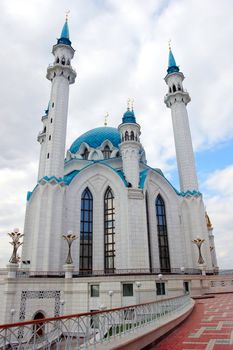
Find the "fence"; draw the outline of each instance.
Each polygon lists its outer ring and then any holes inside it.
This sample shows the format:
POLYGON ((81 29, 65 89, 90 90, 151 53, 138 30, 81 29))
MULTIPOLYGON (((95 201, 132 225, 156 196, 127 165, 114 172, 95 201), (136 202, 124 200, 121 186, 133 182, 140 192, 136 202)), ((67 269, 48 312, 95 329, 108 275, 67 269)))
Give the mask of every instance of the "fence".
POLYGON ((95 348, 96 344, 108 342, 115 338, 131 333, 137 332, 137 329, 141 328, 153 322, 155 326, 166 319, 185 308, 192 302, 188 295, 171 298, 164 300, 107 310, 86 313, 66 316, 29 321, 5 325, 0 325, 0 350, 15 349, 15 350, 54 349, 78 349, 95 348))

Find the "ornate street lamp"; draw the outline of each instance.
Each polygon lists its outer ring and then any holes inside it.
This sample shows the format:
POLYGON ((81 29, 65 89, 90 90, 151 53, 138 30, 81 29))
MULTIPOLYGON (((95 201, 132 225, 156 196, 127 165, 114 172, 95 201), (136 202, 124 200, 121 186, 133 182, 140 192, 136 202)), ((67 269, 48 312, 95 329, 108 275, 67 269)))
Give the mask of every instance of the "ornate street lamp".
POLYGON ((140 293, 140 288, 142 284, 140 281, 136 281, 135 283, 138 289, 138 304, 142 303, 141 302, 140 293))
POLYGON ((69 231, 67 235, 63 235, 63 238, 67 241, 68 247, 68 253, 65 264, 72 264, 73 262, 71 254, 71 246, 73 242, 73 241, 77 239, 77 236, 72 233, 72 231, 69 231))
POLYGON ((10 259, 9 262, 14 264, 18 264, 19 258, 17 255, 17 251, 19 247, 24 243, 22 242, 20 242, 20 238, 21 238, 25 235, 20 233, 18 228, 15 228, 13 231, 13 232, 7 234, 11 237, 12 241, 13 242, 9 242, 13 247, 13 251, 10 259))
POLYGON ((197 246, 199 255, 198 259, 198 263, 199 265, 203 265, 204 264, 204 260, 201 253, 201 247, 202 245, 205 241, 205 239, 197 238, 191 241, 197 246))
POLYGON ((111 290, 109 290, 108 295, 109 293, 110 301, 110 309, 112 309, 112 299, 114 292, 111 290))

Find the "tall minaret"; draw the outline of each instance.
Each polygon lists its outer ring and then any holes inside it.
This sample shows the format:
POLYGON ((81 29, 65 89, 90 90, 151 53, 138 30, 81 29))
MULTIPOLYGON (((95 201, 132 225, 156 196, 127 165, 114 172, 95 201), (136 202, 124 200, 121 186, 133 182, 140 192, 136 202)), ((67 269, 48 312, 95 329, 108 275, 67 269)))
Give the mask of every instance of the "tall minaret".
POLYGON ((139 182, 139 156, 140 158, 139 152, 141 147, 140 140, 140 125, 136 123, 136 119, 134 113, 132 105, 130 110, 129 103, 127 110, 124 114, 122 119, 122 123, 119 125, 118 129, 121 135, 121 139, 120 150, 122 157, 123 167, 123 171, 129 187, 138 188, 139 182))
POLYGON ((190 100, 188 92, 184 91, 182 83, 184 79, 184 75, 179 71, 179 67, 177 66, 170 47, 169 48, 169 57, 167 73, 165 80, 168 86, 168 92, 166 95, 164 100, 167 107, 171 109, 174 136, 179 177, 181 191, 185 192, 189 190, 191 191, 195 190, 198 191, 198 184, 193 149, 188 117, 186 106, 190 100))
POLYGON ((64 159, 66 136, 67 118, 69 94, 69 85, 75 82, 76 74, 71 65, 71 61, 74 55, 75 50, 72 48, 69 36, 68 20, 67 17, 60 36, 61 37, 57 40, 57 44, 53 46, 52 52, 55 58, 54 63, 47 68, 47 79, 52 82, 50 99, 47 116, 42 118, 43 124, 43 131, 38 135, 38 140, 41 144, 41 151, 38 178, 40 179, 45 176, 51 177, 52 176, 59 178, 63 177, 64 173, 64 159))

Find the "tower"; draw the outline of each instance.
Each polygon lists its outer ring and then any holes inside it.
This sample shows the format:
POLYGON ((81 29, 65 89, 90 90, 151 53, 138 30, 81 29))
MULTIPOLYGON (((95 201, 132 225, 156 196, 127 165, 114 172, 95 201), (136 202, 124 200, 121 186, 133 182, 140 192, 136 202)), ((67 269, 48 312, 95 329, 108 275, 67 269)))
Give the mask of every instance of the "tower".
POLYGON ((51 91, 49 104, 44 116, 42 117, 43 129, 38 136, 38 140, 41 145, 38 178, 38 184, 28 198, 25 220, 24 233, 24 243, 22 251, 23 261, 28 261, 32 270, 37 271, 50 271, 61 269, 62 262, 61 258, 62 244, 61 238, 64 233, 64 201, 65 185, 63 180, 64 174, 64 159, 66 136, 67 118, 69 94, 69 85, 75 82, 76 74, 72 67, 71 63, 74 53, 69 36, 68 22, 67 17, 57 44, 53 46, 52 52, 54 56, 54 62, 47 68, 47 79, 51 81, 51 91))
POLYGON ((180 185, 180 190, 183 192, 196 190, 198 192, 198 184, 196 172, 194 155, 187 111, 186 106, 191 100, 188 92, 184 91, 182 83, 183 83, 184 77, 183 73, 179 71, 179 68, 176 64, 171 48, 169 48, 169 56, 167 74, 165 78, 165 81, 168 86, 168 92, 164 99, 166 106, 171 109, 173 128, 177 162, 180 185))
POLYGON ((75 82, 76 74, 71 65, 71 61, 74 55, 75 50, 72 48, 69 36, 68 20, 67 17, 60 36, 61 37, 57 40, 57 44, 53 46, 52 52, 55 58, 53 63, 47 69, 47 79, 51 81, 51 91, 49 105, 46 115, 42 117, 43 127, 43 131, 39 134, 38 139, 41 145, 40 163, 39 164, 38 181, 45 176, 51 177, 62 178, 64 174, 64 159, 66 136, 67 118, 69 94, 69 85, 75 82))
POLYGON ((140 126, 141 125, 137 124, 133 109, 128 105, 127 111, 123 114, 122 122, 119 126, 118 129, 121 135, 121 140, 120 149, 122 157, 123 169, 124 174, 126 179, 128 183, 128 187, 138 188, 139 182, 139 152, 141 147, 140 140, 140 126))

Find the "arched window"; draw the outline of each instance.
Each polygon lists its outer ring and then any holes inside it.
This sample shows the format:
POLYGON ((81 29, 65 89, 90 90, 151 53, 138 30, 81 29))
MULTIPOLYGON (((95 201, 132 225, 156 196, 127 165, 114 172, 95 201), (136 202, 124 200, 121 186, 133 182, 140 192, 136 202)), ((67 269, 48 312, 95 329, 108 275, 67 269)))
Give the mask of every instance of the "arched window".
POLYGON ((103 153, 104 158, 106 159, 110 158, 111 154, 111 151, 108 145, 107 144, 104 148, 103 153))
POLYGON ((169 93, 172 93, 172 90, 170 86, 169 89, 169 93))
POLYGON ((173 83, 173 92, 176 92, 176 87, 173 83))
POLYGON ((151 240, 150 225, 149 208, 148 195, 147 190, 145 195, 146 211, 147 227, 148 246, 149 263, 150 272, 151 271, 152 273, 152 267, 151 250, 151 246, 150 242, 151 240))
POLYGON ((104 265, 105 273, 114 273, 115 267, 115 217, 114 198, 113 193, 110 187, 108 187, 105 193, 104 200, 104 265))
POLYGON ((63 56, 61 61, 62 65, 65 65, 65 58, 63 56))
POLYGON ((86 147, 82 155, 84 160, 85 158, 87 161, 89 154, 89 152, 87 148, 86 147))
POLYGON ((90 191, 87 187, 83 192, 81 198, 81 209, 80 232, 80 252, 79 269, 80 273, 92 273, 92 246, 93 224, 93 198, 90 191))
MULTIPOLYGON (((33 329, 34 335, 35 333, 37 337, 42 337, 44 334, 45 328, 45 324, 44 326, 43 320, 42 322, 36 323, 33 325, 33 329)), ((40 320, 45 318, 44 314, 42 312, 38 311, 33 318, 33 320, 40 320)))
POLYGON ((134 132, 132 130, 130 134, 130 139, 133 140, 134 140, 134 132))
POLYGON ((158 237, 159 255, 161 272, 170 272, 170 263, 169 250, 168 239, 167 230, 166 215, 166 211, 164 202, 161 196, 162 195, 158 195, 156 201, 156 207, 157 225, 158 237))
POLYGON ((56 62, 57 63, 59 63, 59 57, 57 57, 56 62))
POLYGON ((125 133, 125 141, 129 140, 129 134, 127 130, 125 133))
POLYGON ((67 65, 70 65, 70 60, 68 58, 67 63, 67 65))
POLYGON ((178 90, 181 91, 181 87, 179 83, 178 86, 178 90))

